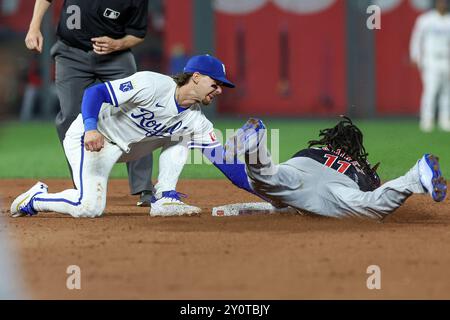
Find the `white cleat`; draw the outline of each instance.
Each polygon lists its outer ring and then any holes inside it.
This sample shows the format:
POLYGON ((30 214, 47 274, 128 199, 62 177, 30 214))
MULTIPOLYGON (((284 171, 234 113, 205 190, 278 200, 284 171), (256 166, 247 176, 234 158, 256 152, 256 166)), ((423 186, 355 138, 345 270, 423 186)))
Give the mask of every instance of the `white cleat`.
POLYGON ((12 217, 19 217, 27 215, 31 216, 37 214, 37 211, 33 207, 33 200, 36 195, 44 193, 48 193, 48 186, 41 182, 37 182, 34 186, 24 193, 18 196, 11 204, 10 213, 12 217))
POLYGON ((447 190, 447 186, 445 178, 443 177, 440 169, 439 160, 436 156, 429 154, 425 154, 419 161, 418 165, 420 181, 426 192, 428 192, 434 201, 439 202, 443 201, 445 199, 447 190))
POLYGON ((150 216, 156 217, 183 216, 188 216, 195 215, 201 213, 201 208, 185 204, 185 203, 180 200, 180 196, 187 197, 184 195, 173 190, 163 192, 161 197, 157 199, 153 196, 152 200, 150 212, 150 216))

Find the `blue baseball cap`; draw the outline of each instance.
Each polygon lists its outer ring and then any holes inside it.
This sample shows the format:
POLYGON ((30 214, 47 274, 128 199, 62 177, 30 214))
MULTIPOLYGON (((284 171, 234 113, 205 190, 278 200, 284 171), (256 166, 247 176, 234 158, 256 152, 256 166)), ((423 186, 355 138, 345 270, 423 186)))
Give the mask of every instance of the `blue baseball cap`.
POLYGON ((212 56, 206 54, 204 55, 199 55, 191 57, 188 61, 183 71, 186 73, 192 73, 197 72, 203 75, 206 75, 217 81, 222 82, 225 87, 233 88, 236 86, 226 78, 225 65, 218 59, 212 56))

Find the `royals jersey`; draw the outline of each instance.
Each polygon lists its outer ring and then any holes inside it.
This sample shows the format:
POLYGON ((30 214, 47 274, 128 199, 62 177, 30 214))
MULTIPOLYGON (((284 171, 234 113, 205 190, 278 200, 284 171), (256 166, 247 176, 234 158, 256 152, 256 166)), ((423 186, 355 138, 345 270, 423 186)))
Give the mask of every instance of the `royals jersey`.
POLYGON ((136 73, 130 77, 108 82, 106 84, 113 105, 103 104, 98 117, 98 129, 107 139, 116 144, 128 154, 133 148, 142 143, 161 139, 186 142, 189 148, 210 148, 219 146, 220 142, 216 141, 212 124, 202 112, 199 104, 192 105, 188 108, 183 108, 177 105, 175 97, 176 84, 172 78, 161 74, 147 71, 136 73))
POLYGON ((373 191, 375 187, 372 180, 370 178, 363 170, 358 162, 352 159, 339 149, 337 150, 332 150, 326 147, 320 148, 310 148, 299 151, 292 157, 305 157, 310 158, 334 170, 347 176, 358 184, 361 191, 373 191))

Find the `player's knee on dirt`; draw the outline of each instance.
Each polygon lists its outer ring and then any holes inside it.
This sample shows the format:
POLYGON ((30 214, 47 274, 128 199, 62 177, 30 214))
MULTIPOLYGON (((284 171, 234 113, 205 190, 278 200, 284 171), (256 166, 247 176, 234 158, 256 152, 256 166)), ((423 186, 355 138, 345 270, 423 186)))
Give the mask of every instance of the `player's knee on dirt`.
POLYGON ((87 217, 91 218, 98 217, 102 215, 106 205, 106 181, 100 180, 95 177, 89 180, 91 182, 83 184, 85 188, 83 192, 83 196, 81 200, 81 203, 78 209, 78 217, 87 217))
POLYGON ((74 216, 78 217, 82 217, 93 218, 98 217, 102 215, 105 208, 105 204, 102 203, 104 202, 84 200, 86 201, 82 201, 81 205, 77 208, 76 213, 74 216))
POLYGON ((92 218, 101 216, 106 206, 106 194, 102 193, 94 194, 96 193, 88 193, 88 195, 82 198, 81 202, 79 206, 75 207, 74 214, 71 214, 75 217, 83 217, 92 218))

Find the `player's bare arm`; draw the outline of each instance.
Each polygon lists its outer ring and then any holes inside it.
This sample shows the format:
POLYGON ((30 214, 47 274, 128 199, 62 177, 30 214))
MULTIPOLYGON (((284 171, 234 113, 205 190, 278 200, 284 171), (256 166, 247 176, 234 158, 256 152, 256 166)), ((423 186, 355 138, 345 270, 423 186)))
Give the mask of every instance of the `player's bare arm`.
POLYGON ((103 55, 108 54, 113 52, 125 50, 133 47, 139 44, 145 39, 136 37, 132 35, 127 35, 120 39, 113 39, 109 37, 105 36, 97 37, 91 39, 93 47, 93 51, 98 54, 103 55))
POLYGON ((40 53, 42 52, 43 42, 44 39, 40 30, 43 17, 46 12, 51 4, 51 1, 43 0, 36 0, 35 4, 32 18, 28 32, 26 36, 25 41, 26 47, 30 50, 34 50, 40 53))

